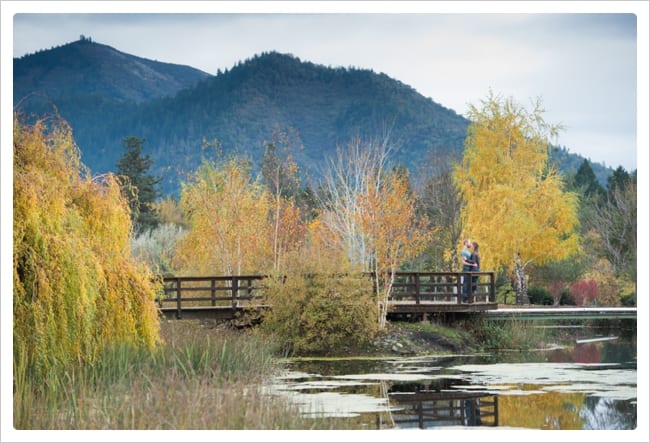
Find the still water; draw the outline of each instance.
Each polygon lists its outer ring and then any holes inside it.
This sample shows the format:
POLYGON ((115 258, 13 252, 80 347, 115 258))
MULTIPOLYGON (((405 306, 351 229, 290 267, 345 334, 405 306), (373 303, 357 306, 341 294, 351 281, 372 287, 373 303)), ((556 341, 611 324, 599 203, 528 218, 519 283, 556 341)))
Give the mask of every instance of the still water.
POLYGON ((545 349, 528 352, 506 351, 476 355, 458 355, 403 357, 385 359, 313 360, 288 361, 286 372, 276 379, 272 390, 277 394, 286 396, 299 407, 304 416, 345 422, 347 429, 383 429, 487 427, 546 430, 580 430, 635 429, 637 424, 637 377, 636 322, 632 333, 619 325, 606 331, 577 327, 571 341, 564 340, 563 344, 550 344, 545 349))

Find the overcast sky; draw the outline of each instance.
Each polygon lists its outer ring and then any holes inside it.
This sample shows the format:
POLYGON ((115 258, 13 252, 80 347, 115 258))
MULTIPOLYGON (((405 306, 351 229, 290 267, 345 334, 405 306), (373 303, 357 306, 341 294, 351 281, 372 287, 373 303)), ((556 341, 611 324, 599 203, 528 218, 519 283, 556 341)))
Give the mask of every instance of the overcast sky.
MULTIPOLYGON (((189 65, 213 74, 264 51, 279 50, 322 65, 366 68, 389 75, 464 116, 470 104, 479 104, 490 90, 524 103, 541 96, 547 110, 546 122, 566 125, 557 142, 593 161, 616 167, 620 165, 630 171, 638 167, 641 190, 639 202, 639 259, 642 267, 648 264, 647 168, 648 164, 648 2, 490 2, 285 2, 258 2, 252 7, 243 2, 174 2, 170 1, 120 2, 33 2, 1 1, 2 128, 11 127, 11 58, 75 41, 81 34, 130 54, 161 61, 189 65)), ((11 131, 2 130, 2 258, 7 258, 11 253, 11 176, 6 169, 11 167, 11 131)), ((639 283, 639 306, 642 317, 647 313, 648 274, 642 272, 639 283)), ((11 362, 10 330, 3 328, 2 362, 11 362)), ((11 292, 10 262, 3 260, 2 294, 11 292)), ((11 299, 3 297, 2 324, 11 327, 11 299)), ((2 369, 2 385, 11 387, 11 371, 2 369)), ((647 348, 640 347, 642 368, 647 370, 647 348)), ((11 409, 11 396, 2 398, 3 409, 11 409)), ((87 436, 65 435, 71 441, 86 441, 87 436)), ((647 337, 647 321, 640 322, 642 336, 647 337)), ((156 434, 163 442, 167 437, 156 434)))
MULTIPOLYGON (((496 93, 513 98, 525 106, 538 96, 543 100, 548 123, 565 125, 557 143, 596 162, 615 167, 620 165, 630 171, 637 168, 636 126, 637 106, 637 18, 629 9, 618 8, 616 13, 572 13, 547 8, 540 12, 516 6, 517 2, 506 2, 509 13, 463 13, 463 9, 445 9, 456 13, 448 13, 417 5, 411 9, 380 2, 381 14, 376 7, 361 6, 354 9, 328 8, 332 13, 297 6, 308 2, 289 2, 281 14, 273 7, 233 9, 191 9, 182 5, 171 8, 168 2, 146 2, 138 9, 113 7, 96 14, 79 13, 84 2, 72 2, 72 6, 49 8, 62 14, 43 13, 43 7, 19 9, 13 19, 13 56, 17 57, 77 40, 81 34, 127 53, 160 61, 189 65, 213 74, 264 51, 291 53, 302 60, 330 66, 369 68, 387 75, 413 87, 421 94, 465 116, 469 103, 478 105, 491 89, 496 93)), ((483 11, 499 11, 498 6, 486 7, 490 2, 482 2, 483 11)))

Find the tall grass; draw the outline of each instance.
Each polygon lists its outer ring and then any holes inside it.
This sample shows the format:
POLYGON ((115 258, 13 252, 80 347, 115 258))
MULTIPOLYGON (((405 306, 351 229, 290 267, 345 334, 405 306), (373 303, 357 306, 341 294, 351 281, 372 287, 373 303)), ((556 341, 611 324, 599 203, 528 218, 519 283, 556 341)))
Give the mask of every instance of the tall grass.
POLYGON ((548 337, 544 329, 533 327, 533 323, 529 321, 508 319, 503 321, 493 320, 483 320, 476 323, 468 325, 480 346, 485 349, 494 350, 494 349, 507 350, 529 350, 543 347, 548 337))
POLYGON ((14 426, 18 429, 119 429, 123 430, 162 429, 192 430, 197 429, 309 429, 322 428, 327 425, 322 421, 303 418, 286 399, 265 394, 265 385, 279 368, 276 353, 278 348, 273 340, 254 333, 232 331, 224 328, 198 327, 183 321, 174 321, 162 325, 164 344, 153 351, 125 345, 108 348, 100 355, 95 364, 62 369, 49 375, 45 384, 32 383, 27 365, 18 357, 14 363, 14 426))

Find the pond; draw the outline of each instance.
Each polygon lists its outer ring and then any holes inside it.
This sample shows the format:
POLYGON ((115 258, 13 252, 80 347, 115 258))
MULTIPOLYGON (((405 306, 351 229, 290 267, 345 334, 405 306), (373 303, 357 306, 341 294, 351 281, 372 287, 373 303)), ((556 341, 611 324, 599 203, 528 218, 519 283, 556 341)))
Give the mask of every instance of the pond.
POLYGON ((299 407, 304 416, 345 423, 346 428, 369 430, 386 429, 448 429, 481 427, 544 430, 634 430, 637 425, 637 376, 636 321, 630 334, 630 321, 617 323, 616 327, 597 330, 575 325, 553 326, 563 330, 564 342, 531 352, 505 351, 475 355, 439 355, 377 359, 336 359, 289 360, 284 373, 275 380, 274 393, 286 396, 299 407), (570 342, 565 341, 567 334, 576 337, 570 342))

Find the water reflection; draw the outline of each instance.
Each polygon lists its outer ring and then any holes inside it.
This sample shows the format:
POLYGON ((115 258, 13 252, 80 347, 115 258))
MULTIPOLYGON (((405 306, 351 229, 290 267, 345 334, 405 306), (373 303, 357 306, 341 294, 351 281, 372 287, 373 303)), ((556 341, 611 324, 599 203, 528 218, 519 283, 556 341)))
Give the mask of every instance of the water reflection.
POLYGON ((417 427, 422 429, 445 426, 498 426, 498 396, 477 392, 456 392, 426 385, 398 384, 391 387, 388 393, 388 400, 391 406, 391 418, 394 428, 406 428, 417 427))
POLYGON ((529 353, 518 352, 484 355, 414 357, 382 360, 295 361, 288 364, 286 374, 278 379, 273 391, 292 398, 305 416, 330 417, 348 420, 349 426, 356 429, 415 428, 456 428, 481 426, 534 429, 636 429, 636 358, 635 343, 607 340, 529 353))

